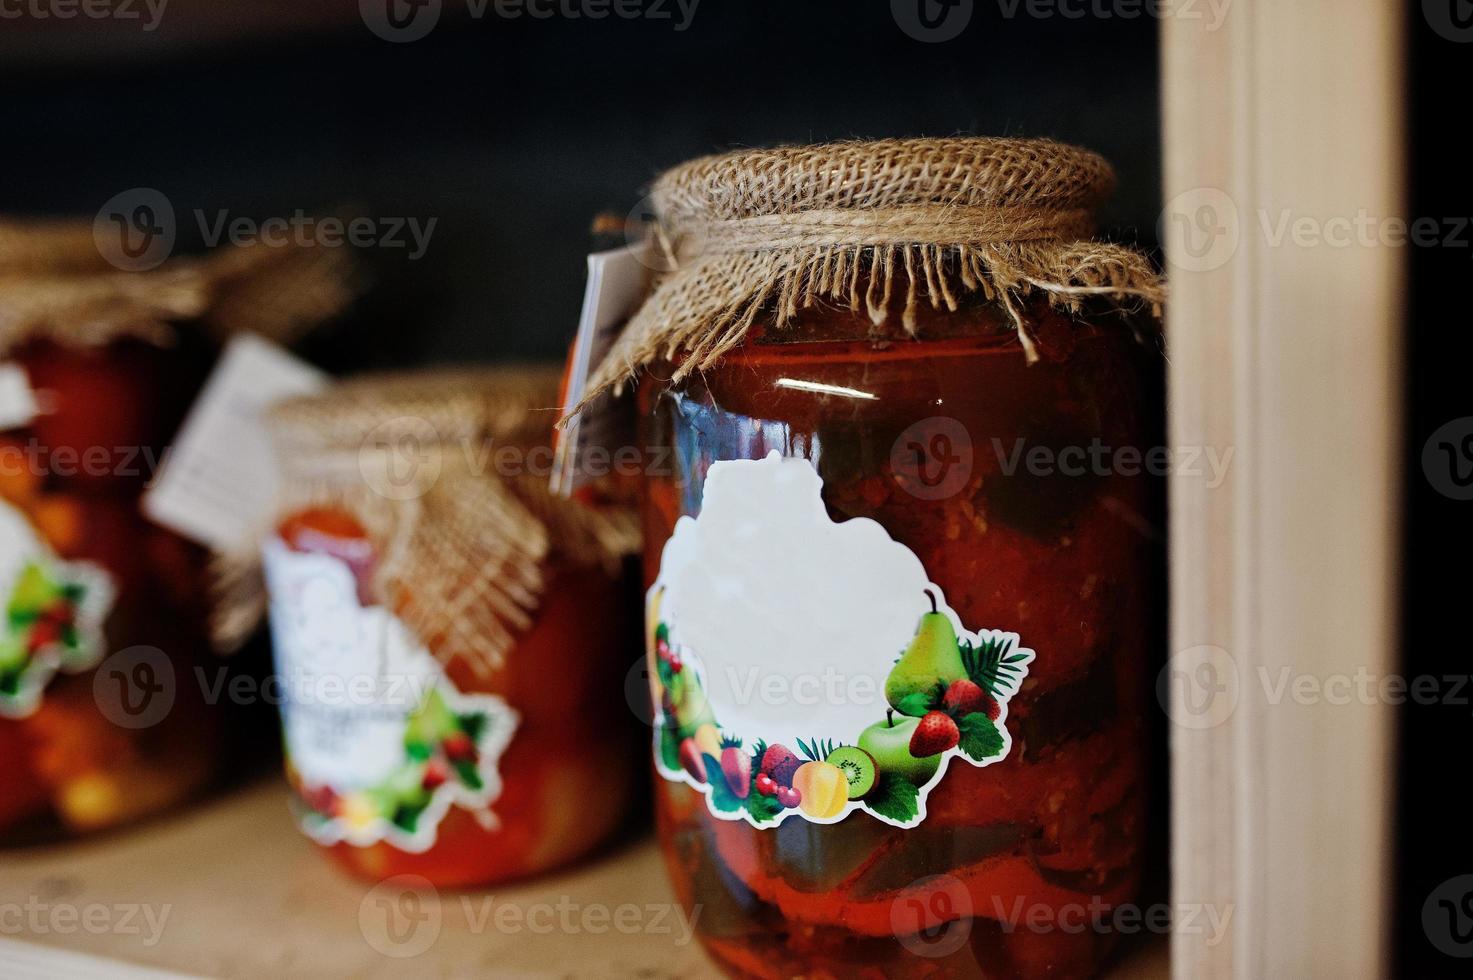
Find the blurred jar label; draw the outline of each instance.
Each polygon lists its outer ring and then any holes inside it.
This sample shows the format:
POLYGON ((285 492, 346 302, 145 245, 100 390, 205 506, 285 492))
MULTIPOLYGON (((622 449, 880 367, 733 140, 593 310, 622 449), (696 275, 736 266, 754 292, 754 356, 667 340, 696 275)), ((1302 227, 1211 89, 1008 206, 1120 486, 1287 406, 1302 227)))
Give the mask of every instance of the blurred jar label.
POLYGON ((6 618, 0 626, 0 718, 20 718, 36 712, 46 685, 57 672, 77 673, 93 668, 106 652, 102 626, 111 609, 116 591, 111 577, 100 566, 87 562, 63 561, 55 555, 21 508, 42 498, 38 496, 29 501, 0 501, 0 599, 4 599, 6 618))
POLYGON ((909 828, 925 818, 927 796, 952 764, 991 765, 1009 754, 1008 705, 1035 657, 1014 632, 967 629, 915 554, 867 517, 834 523, 822 503, 822 480, 810 461, 772 453, 762 460, 716 461, 705 476, 698 517, 681 517, 664 549, 648 605, 648 665, 655 705, 655 754, 660 774, 703 791, 715 816, 767 827, 794 815, 818 823, 835 823, 860 808, 893 825, 909 828))
POLYGON ((0 362, 0 431, 27 426, 40 411, 26 370, 18 364, 0 362))
POLYGON ((503 791, 497 765, 518 724, 518 714, 498 696, 461 694, 439 664, 398 618, 382 606, 362 606, 352 568, 335 556, 294 551, 276 537, 265 542, 264 558, 277 679, 280 687, 285 745, 302 828, 323 845, 344 841, 360 847, 384 841, 407 851, 420 852, 433 845, 437 826, 452 804, 473 811, 485 827, 496 825, 490 806, 503 791))

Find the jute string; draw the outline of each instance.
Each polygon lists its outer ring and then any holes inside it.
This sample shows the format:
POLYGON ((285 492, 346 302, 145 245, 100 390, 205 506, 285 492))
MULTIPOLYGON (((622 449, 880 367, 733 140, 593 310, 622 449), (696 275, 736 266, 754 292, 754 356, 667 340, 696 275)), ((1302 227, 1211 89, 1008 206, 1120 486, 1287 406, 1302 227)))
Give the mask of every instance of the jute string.
POLYGON ((77 347, 91 347, 128 337, 163 347, 171 344, 182 324, 222 339, 241 332, 251 332, 290 343, 309 328, 341 312, 358 290, 347 249, 292 245, 274 248, 263 244, 224 247, 205 256, 171 258, 155 269, 134 272, 115 269, 97 250, 90 223, 74 221, 25 222, 0 220, 0 356, 30 340, 46 339, 77 347))
MULTIPOLYGON (((499 667, 521 631, 529 627, 544 590, 548 560, 601 565, 611 574, 639 545, 637 517, 628 507, 590 507, 552 495, 547 474, 515 468, 499 473, 490 461, 497 450, 514 449, 518 460, 550 443, 560 372, 541 366, 387 376, 350 381, 323 395, 288 401, 269 414, 284 474, 277 510, 282 516, 321 506, 343 510, 361 522, 378 555, 372 578, 374 592, 441 661, 461 660, 483 675, 499 667)), ((218 576, 222 598, 216 623, 217 642, 224 646, 239 642, 258 622, 266 604, 252 553, 222 562, 218 576)))
POLYGON ((672 382, 709 367, 744 342, 755 325, 779 334, 805 310, 821 305, 846 309, 880 329, 898 312, 904 334, 919 337, 920 307, 956 312, 969 294, 978 294, 1005 310, 1026 359, 1037 359, 1026 307, 1033 296, 1076 314, 1094 300, 1159 314, 1166 290, 1151 262, 1135 249, 1091 239, 1094 211, 1113 186, 1113 173, 1103 157, 1047 140, 956 138, 844 143, 742 152, 693 160, 660 176, 653 191, 657 239, 668 268, 593 375, 579 410, 608 390, 618 391, 644 367, 661 360, 673 363, 672 382))

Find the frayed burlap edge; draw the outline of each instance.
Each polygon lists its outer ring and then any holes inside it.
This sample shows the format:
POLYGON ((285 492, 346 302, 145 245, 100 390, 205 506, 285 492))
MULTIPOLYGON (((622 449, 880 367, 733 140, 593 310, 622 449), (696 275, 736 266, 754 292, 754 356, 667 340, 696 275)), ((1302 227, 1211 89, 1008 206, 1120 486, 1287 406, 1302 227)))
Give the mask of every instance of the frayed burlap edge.
MULTIPOLYGON (((499 668, 521 632, 530 626, 544 592, 547 561, 554 558, 575 565, 600 565, 611 577, 640 545, 640 526, 632 507, 588 507, 552 493, 546 474, 530 473, 501 476, 482 471, 487 455, 465 452, 465 446, 445 444, 425 486, 397 486, 387 495, 376 468, 389 465, 387 456, 371 444, 313 452, 300 445, 305 423, 337 442, 352 429, 346 414, 333 416, 327 398, 302 399, 292 420, 274 419, 279 438, 283 424, 290 428, 292 442, 281 446, 286 473, 276 512, 284 515, 315 507, 341 508, 361 522, 378 555, 373 580, 374 592, 443 663, 461 660, 482 676, 499 668)), ((555 370, 525 369, 452 373, 443 394, 477 417, 463 427, 440 409, 440 426, 455 426, 467 439, 488 438, 491 444, 529 449, 550 439, 552 412, 527 412, 527 398, 538 391, 548 407, 557 398, 555 370), (479 377, 514 390, 504 398, 466 399, 466 386, 479 377)), ((235 649, 258 626, 267 606, 255 549, 218 558, 215 569, 216 611, 212 625, 216 645, 223 649, 235 649)), ((412 395, 403 388, 403 376, 383 382, 403 404, 429 408, 424 398, 436 389, 431 375, 422 375, 428 384, 412 395)), ((350 386, 353 406, 384 414, 383 408, 371 409, 372 382, 350 386)))
POLYGON ((963 296, 977 293, 1004 306, 1029 362, 1038 357, 1023 309, 1028 298, 1041 295, 1054 306, 1078 314, 1088 300, 1105 299, 1127 309, 1144 308, 1159 317, 1166 291, 1148 257, 1132 249, 1107 242, 1016 242, 955 246, 925 245, 850 247, 704 256, 668 275, 629 323, 592 378, 579 410, 605 391, 619 392, 643 367, 660 360, 678 362, 672 381, 708 368, 742 343, 759 320, 779 333, 803 311, 822 303, 839 305, 881 327, 897 312, 906 335, 917 336, 917 311, 921 304, 955 313, 963 296))
POLYGON ((360 290, 348 250, 309 246, 229 246, 202 258, 177 258, 152 271, 124 272, 107 265, 92 243, 90 226, 74 222, 0 223, 0 356, 29 341, 47 339, 73 347, 96 347, 125 337, 164 347, 174 342, 179 324, 191 323, 220 340, 246 331, 290 344, 312 326, 341 312, 360 290))
POLYGON ((1045 140, 953 138, 856 142, 739 152, 692 161, 664 174, 655 186, 656 233, 667 269, 592 376, 577 411, 609 391, 619 392, 641 369, 661 359, 675 364, 672 381, 708 368, 744 341, 755 326, 780 334, 804 311, 822 304, 848 310, 882 329, 897 315, 904 334, 917 338, 920 307, 955 312, 964 297, 976 294, 1003 307, 1029 363, 1038 359, 1025 308, 1036 296, 1074 314, 1101 304, 1160 316, 1166 289, 1149 258, 1132 248, 1091 239, 1092 210, 1114 183, 1109 164, 1094 153, 1045 140))

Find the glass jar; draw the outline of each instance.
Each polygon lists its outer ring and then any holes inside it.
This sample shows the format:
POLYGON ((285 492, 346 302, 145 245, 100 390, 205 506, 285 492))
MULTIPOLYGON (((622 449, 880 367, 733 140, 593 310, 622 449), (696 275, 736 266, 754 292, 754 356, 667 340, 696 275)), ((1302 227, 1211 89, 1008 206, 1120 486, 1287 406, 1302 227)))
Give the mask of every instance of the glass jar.
MULTIPOLYGON (((1135 901, 1146 855, 1148 653, 1160 637, 1152 589, 1159 580, 1158 490, 1145 464, 1160 422, 1152 347, 1112 310, 1060 312, 1038 283, 1067 296, 1157 296, 1144 261, 1111 252, 1134 272, 1107 285, 1079 267, 1060 277, 1082 250, 1074 238, 1043 242, 1023 273, 981 243, 952 240, 963 217, 994 237, 1000 221, 1030 235, 1042 197, 1031 193, 1025 214, 1011 197, 1035 175, 1098 171, 1103 162, 1081 151, 1024 141, 914 140, 746 153, 695 161, 662 177, 654 195, 675 264, 609 357, 615 367, 646 366, 637 394, 643 445, 653 449, 644 502, 647 661, 656 711, 654 741, 658 827, 670 874, 707 950, 733 976, 1077 977, 1096 974, 1111 949, 1110 910, 1135 901), (917 211, 941 209, 917 232, 917 211)), ((1078 186, 1049 207, 1080 203, 1078 186)))
POLYGON ((37 339, 11 350, 2 366, 16 396, 33 404, 26 420, 0 434, 0 587, 10 616, 0 652, 0 756, 12 764, 0 791, 0 838, 11 843, 62 831, 77 833, 106 829, 173 805, 207 784, 218 762, 220 727, 198 684, 183 682, 209 659, 204 551, 143 518, 138 497, 202 378, 209 355, 187 344, 168 349, 125 337, 98 346, 80 347, 37 339))
POLYGON ((252 763, 260 714, 219 694, 246 669, 211 657, 208 556, 203 549, 143 517, 139 502, 218 353, 221 339, 246 331, 286 340, 340 309, 348 297, 344 250, 257 246, 221 249, 204 258, 164 258, 157 248, 143 256, 110 246, 91 221, 17 222, 0 218, 0 593, 8 618, 0 633, 0 757, 9 765, 0 786, 0 844, 106 829, 168 808, 208 785, 217 773, 252 763))
POLYGON ((568 862, 603 844, 625 820, 641 766, 633 719, 620 699, 609 700, 638 644, 636 577, 624 559, 638 546, 633 513, 625 508, 600 512, 551 496, 547 488, 552 416, 535 410, 556 402, 557 374, 540 370, 383 379, 348 384, 324 396, 283 405, 278 426, 297 459, 288 465, 288 501, 309 484, 300 505, 288 504, 265 553, 274 642, 282 691, 288 775, 300 824, 343 868, 371 880, 412 872, 440 886, 462 886, 522 877, 568 862), (318 422, 336 401, 361 407, 333 423, 334 438, 373 458, 402 449, 399 437, 364 448, 411 412, 418 435, 412 456, 430 445, 436 474, 422 492, 403 493, 379 482, 377 462, 326 478, 303 456, 302 415, 318 422), (455 532, 486 537, 487 552, 472 560, 445 544, 444 508, 486 498, 463 513, 500 513, 493 528, 473 519, 455 532), (507 631, 501 643, 487 633, 450 637, 445 618, 507 631), (409 509, 421 512, 412 531, 402 524, 409 509), (397 571, 385 562, 390 547, 399 548, 397 571), (481 464, 461 467, 482 446, 481 464), (518 534, 527 551, 506 546, 518 534))

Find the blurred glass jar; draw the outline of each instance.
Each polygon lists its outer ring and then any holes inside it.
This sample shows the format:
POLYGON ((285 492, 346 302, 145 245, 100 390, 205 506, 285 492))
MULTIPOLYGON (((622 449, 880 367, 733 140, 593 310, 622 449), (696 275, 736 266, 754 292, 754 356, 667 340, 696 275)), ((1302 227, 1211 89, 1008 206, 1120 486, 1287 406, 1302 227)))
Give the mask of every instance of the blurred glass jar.
POLYGON ((338 282, 337 260, 300 262, 301 255, 229 250, 207 260, 178 260, 151 271, 130 272, 108 264, 88 223, 0 223, 0 595, 8 616, 0 631, 0 756, 8 765, 0 790, 0 845, 105 829, 169 808, 209 785, 222 759, 222 721, 195 669, 213 669, 208 631, 207 554, 203 549, 142 517, 139 502, 218 351, 218 339, 232 331, 310 321, 336 307, 343 294, 326 284, 338 282))
POLYGON ((66 271, 52 279, 34 267, 8 276, 0 264, 0 402, 0 592, 8 615, 0 641, 0 757, 7 761, 7 777, 0 785, 0 842, 111 827, 178 802, 210 779, 217 753, 218 730, 196 684, 175 684, 208 656, 203 550, 142 518, 138 498, 209 367, 210 348, 198 335, 174 335, 161 318, 187 311, 166 312, 167 290, 139 288, 132 306, 101 305, 95 317, 68 303, 94 302, 107 273, 59 263, 66 271), (100 677, 96 667, 118 651, 117 678, 100 677))
POLYGON ((1151 587, 1157 581, 1156 490, 1140 461, 1159 431, 1151 352, 1119 318, 1053 308, 1095 296, 1158 301, 1160 288, 1142 256, 1081 238, 1084 219, 1108 186, 1109 166, 1085 151, 1032 141, 915 140, 741 153, 693 161, 661 177, 653 196, 673 265, 609 357, 611 365, 650 364, 638 392, 644 444, 672 464, 650 470, 644 511, 649 669, 659 710, 654 741, 660 837, 681 902, 701 909, 696 931, 721 965, 735 976, 1092 976, 1110 952, 1110 935, 1090 928, 1031 929, 1009 916, 1058 917, 1134 901, 1145 855, 1147 653, 1159 635, 1151 587))
POLYGON ((523 877, 565 863, 603 844, 626 817, 641 768, 635 718, 617 692, 638 646, 638 589, 627 559, 639 546, 633 509, 593 506, 552 496, 547 485, 558 371, 544 367, 374 377, 342 384, 321 396, 286 402, 271 413, 285 474, 282 515, 264 551, 289 779, 301 828, 346 869, 371 879, 412 872, 445 887, 523 877))

